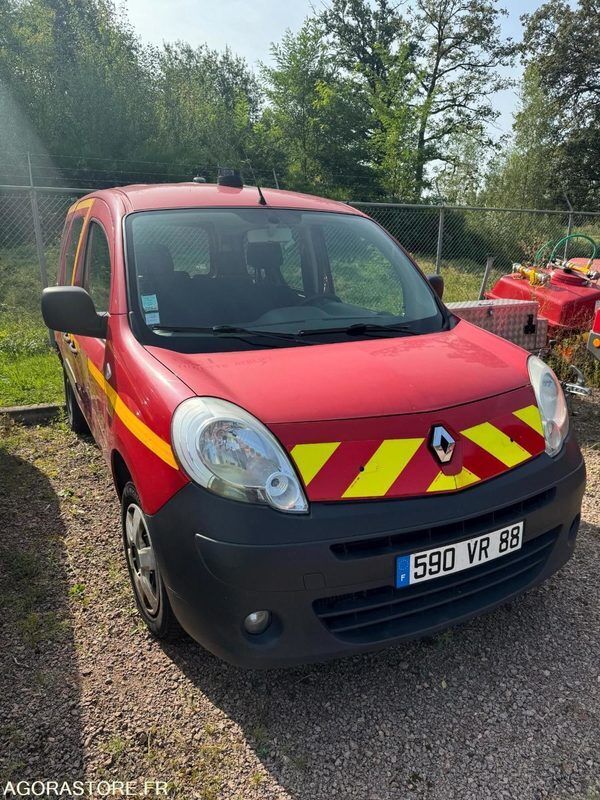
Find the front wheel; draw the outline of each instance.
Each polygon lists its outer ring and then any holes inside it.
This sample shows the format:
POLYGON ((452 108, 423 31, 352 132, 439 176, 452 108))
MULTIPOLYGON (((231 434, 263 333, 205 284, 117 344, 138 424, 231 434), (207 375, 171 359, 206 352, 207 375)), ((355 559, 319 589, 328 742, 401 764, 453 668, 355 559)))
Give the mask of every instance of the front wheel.
POLYGON ((123 540, 128 570, 138 610, 150 632, 159 639, 173 638, 181 632, 172 611, 156 558, 149 531, 134 483, 128 482, 124 489, 122 497, 122 520, 123 540))

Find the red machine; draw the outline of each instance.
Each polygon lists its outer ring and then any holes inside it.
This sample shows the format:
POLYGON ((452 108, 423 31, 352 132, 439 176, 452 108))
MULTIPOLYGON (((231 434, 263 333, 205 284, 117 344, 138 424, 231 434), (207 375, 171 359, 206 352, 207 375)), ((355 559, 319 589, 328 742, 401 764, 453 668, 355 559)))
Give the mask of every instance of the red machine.
POLYGON ((600 360, 600 307, 597 307, 592 326, 588 339, 587 344, 588 351, 597 359, 600 360))
POLYGON ((596 259, 596 245, 590 238, 581 234, 574 234, 560 240, 554 246, 546 266, 539 266, 537 262, 548 245, 544 245, 538 252, 532 265, 514 264, 512 274, 502 276, 485 296, 490 299, 536 300, 539 304, 540 316, 547 318, 550 334, 555 335, 561 332, 589 330, 595 310, 596 305, 600 299, 600 259, 596 259), (579 238, 590 242, 593 248, 591 259, 577 258, 560 261, 556 261, 556 254, 561 246, 565 245, 569 240, 579 238))

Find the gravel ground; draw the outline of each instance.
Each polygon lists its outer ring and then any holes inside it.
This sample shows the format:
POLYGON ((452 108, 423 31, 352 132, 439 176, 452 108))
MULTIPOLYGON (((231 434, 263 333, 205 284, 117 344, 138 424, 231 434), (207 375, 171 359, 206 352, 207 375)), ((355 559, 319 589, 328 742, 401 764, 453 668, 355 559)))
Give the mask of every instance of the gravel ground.
POLYGON ((30 430, 13 426, 0 431, 0 603, 0 781, 41 779, 134 781, 138 791, 144 779, 169 781, 169 797, 192 798, 328 800, 335 798, 366 800, 529 798, 600 798, 600 411, 599 392, 593 401, 579 401, 576 423, 590 474, 576 556, 559 575, 513 604, 435 638, 324 665, 258 673, 244 672, 219 662, 187 639, 164 647, 149 637, 134 609, 120 547, 117 504, 107 473, 94 445, 73 436, 60 424, 30 430))

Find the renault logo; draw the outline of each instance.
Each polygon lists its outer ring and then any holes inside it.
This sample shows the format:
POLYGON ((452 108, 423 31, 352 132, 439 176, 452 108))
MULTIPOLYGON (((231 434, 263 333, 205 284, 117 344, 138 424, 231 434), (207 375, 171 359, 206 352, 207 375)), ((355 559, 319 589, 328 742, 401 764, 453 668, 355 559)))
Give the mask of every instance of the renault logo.
POLYGON ((450 461, 452 457, 456 443, 454 439, 443 426, 436 426, 432 429, 431 436, 431 446, 437 457, 441 463, 446 463, 450 461))

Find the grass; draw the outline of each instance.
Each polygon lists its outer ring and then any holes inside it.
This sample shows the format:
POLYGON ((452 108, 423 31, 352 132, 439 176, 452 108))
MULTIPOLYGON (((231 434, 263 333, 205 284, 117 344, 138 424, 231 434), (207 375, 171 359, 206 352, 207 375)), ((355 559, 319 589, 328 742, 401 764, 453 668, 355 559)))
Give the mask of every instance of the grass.
MULTIPOLYGON (((0 406, 61 402, 63 397, 61 372, 57 357, 50 347, 47 330, 42 321, 40 310, 41 285, 38 273, 37 260, 33 247, 22 246, 0 251, 0 406)), ((52 247, 47 252, 50 280, 54 277, 58 255, 57 247, 52 247)))

